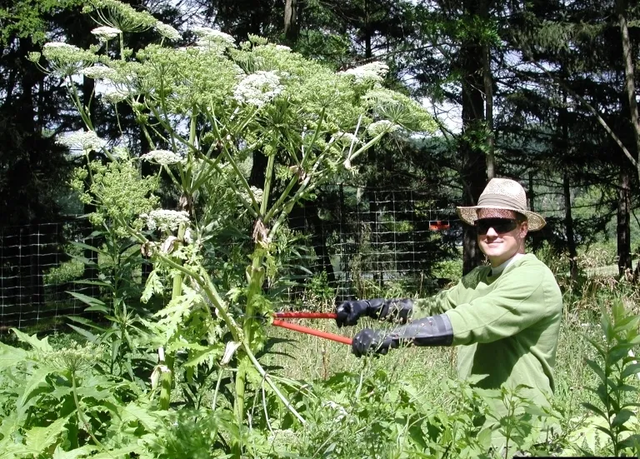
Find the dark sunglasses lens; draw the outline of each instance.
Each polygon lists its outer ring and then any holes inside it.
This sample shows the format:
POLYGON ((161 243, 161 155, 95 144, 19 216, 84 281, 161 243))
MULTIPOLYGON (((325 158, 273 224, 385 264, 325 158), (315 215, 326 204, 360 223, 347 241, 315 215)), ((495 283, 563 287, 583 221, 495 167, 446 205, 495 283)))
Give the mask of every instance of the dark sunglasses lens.
POLYGON ((516 220, 512 219, 501 219, 485 219, 477 220, 475 223, 477 230, 480 235, 484 235, 488 233, 489 228, 493 228, 497 233, 506 233, 511 231, 516 228, 517 224, 516 220))

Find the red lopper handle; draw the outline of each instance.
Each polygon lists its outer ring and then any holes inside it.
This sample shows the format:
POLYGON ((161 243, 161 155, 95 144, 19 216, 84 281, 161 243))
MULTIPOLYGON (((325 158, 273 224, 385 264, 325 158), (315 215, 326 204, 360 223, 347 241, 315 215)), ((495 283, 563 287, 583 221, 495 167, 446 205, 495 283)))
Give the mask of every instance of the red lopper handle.
MULTIPOLYGON (((306 327, 296 324, 288 322, 282 320, 274 319, 272 325, 308 334, 331 340, 348 345, 352 345, 352 339, 347 337, 311 328, 306 327)), ((306 313, 309 314, 323 314, 321 313, 306 313)), ((301 316, 295 316, 299 318, 301 316)))
POLYGON ((280 318, 285 318, 318 319, 335 319, 338 314, 334 313, 308 312, 276 312, 273 317, 280 318))

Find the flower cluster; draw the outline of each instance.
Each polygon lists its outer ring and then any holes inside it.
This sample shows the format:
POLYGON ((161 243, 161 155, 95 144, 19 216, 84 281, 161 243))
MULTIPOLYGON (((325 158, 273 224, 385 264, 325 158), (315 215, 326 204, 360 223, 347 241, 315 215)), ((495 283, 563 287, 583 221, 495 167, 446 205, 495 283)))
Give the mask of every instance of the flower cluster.
POLYGON ((337 132, 331 139, 329 143, 337 142, 343 144, 350 145, 359 143, 360 141, 357 136, 351 133, 337 132))
POLYGON ((192 30, 193 33, 205 41, 220 41, 225 42, 230 45, 235 45, 235 39, 230 35, 220 31, 207 27, 194 27, 192 30))
POLYGON ((173 41, 177 41, 182 38, 181 34, 173 27, 159 21, 155 25, 155 30, 163 37, 169 40, 173 41))
POLYGON ((108 87, 102 92, 103 96, 108 102, 113 103, 118 103, 124 100, 130 95, 130 91, 124 88, 108 87))
POLYGON ((89 130, 91 131, 78 131, 68 135, 59 138, 56 142, 69 148, 78 148, 83 150, 84 152, 97 151, 101 149, 105 146, 106 142, 102 139, 98 137, 95 131, 89 130))
POLYGON ((178 211, 163 209, 159 209, 157 210, 153 210, 148 214, 141 214, 140 217, 146 220, 147 227, 152 231, 158 229, 163 232, 172 232, 177 230, 181 224, 189 224, 189 214, 184 211, 178 211))
POLYGON ((122 33, 120 29, 112 27, 106 26, 103 26, 95 28, 90 32, 94 35, 102 42, 103 42, 116 37, 122 33))
POLYGON ((153 150, 141 156, 141 159, 147 161, 155 163, 161 165, 169 165, 178 163, 182 161, 182 157, 174 152, 167 150, 153 150))
POLYGON ((381 82, 386 74, 388 73, 389 68, 385 63, 375 61, 352 69, 349 69, 340 73, 347 75, 352 75, 355 79, 356 83, 360 83, 364 81, 368 81, 381 82))
POLYGON ((384 133, 388 133, 393 132, 401 128, 400 126, 388 120, 381 120, 372 123, 368 126, 367 130, 371 135, 375 136, 384 133))
POLYGON ((258 71, 249 75, 240 81, 234 91, 234 99, 241 103, 261 107, 281 93, 283 89, 279 78, 274 72, 266 71, 258 71))
POLYGON ((53 68, 60 73, 70 75, 75 74, 90 63, 96 62, 97 58, 91 51, 81 49, 75 46, 62 42, 49 42, 44 45, 42 53, 51 63, 53 68))
POLYGON ((93 79, 103 79, 110 80, 114 78, 117 74, 115 70, 109 67, 102 65, 93 65, 95 66, 88 67, 82 70, 81 73, 86 76, 93 79))

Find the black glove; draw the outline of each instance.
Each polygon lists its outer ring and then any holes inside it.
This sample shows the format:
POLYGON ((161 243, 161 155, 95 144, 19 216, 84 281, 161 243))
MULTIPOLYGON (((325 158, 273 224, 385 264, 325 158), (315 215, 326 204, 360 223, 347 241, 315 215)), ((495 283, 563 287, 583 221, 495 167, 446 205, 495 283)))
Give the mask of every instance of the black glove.
POLYGON ((370 353, 375 353, 385 355, 390 348, 396 348, 403 344, 410 344, 418 346, 447 346, 452 344, 453 340, 453 330, 449 318, 444 314, 426 317, 415 321, 407 325, 393 329, 388 332, 369 329, 364 329, 355 336, 352 343, 352 352, 358 357, 370 353))
POLYGON ((413 302, 409 299, 370 299, 372 300, 349 301, 344 302, 336 307, 336 322, 339 327, 356 325, 360 317, 364 316, 382 320, 387 320, 405 324, 406 323, 413 309, 413 302))
POLYGON ((374 330, 375 329, 366 328, 357 333, 352 342, 352 351, 355 356, 358 357, 371 353, 386 355, 390 347, 398 347, 398 342, 393 340, 382 331, 374 330))

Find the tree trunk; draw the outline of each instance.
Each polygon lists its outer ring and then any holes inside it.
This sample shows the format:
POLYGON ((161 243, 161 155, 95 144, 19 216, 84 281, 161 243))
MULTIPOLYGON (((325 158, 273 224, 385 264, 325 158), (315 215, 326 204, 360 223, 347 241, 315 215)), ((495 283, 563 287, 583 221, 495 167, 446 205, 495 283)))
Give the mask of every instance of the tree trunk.
POLYGON ((617 226, 617 243, 618 261, 619 275, 622 276, 631 272, 632 268, 631 252, 630 233, 630 177, 628 169, 624 165, 620 167, 620 179, 618 195, 617 226))
MULTIPOLYGON (((460 52, 460 64, 462 76, 462 111, 463 133, 460 145, 460 155, 461 161, 460 174, 463 187, 462 206, 469 206, 475 205, 487 181, 486 172, 487 163, 483 147, 477 140, 477 134, 483 132, 485 127, 484 111, 485 107, 484 96, 484 80, 483 76, 485 63, 482 45, 473 37, 468 37, 462 44, 460 52)), ((475 229, 465 226, 463 233, 463 274, 467 273, 480 264, 482 255, 478 247, 475 229)), ((479 3, 474 0, 464 0, 465 14, 470 15, 478 14, 479 3)))
POLYGON ((294 43, 297 41, 299 34, 298 7, 298 0, 285 0, 284 23, 284 32, 285 38, 288 43, 294 43))
MULTIPOLYGON (((495 177, 495 158, 494 154, 495 146, 495 139, 493 123, 493 108, 494 104, 493 91, 493 82, 491 68, 491 48, 488 44, 484 46, 483 58, 484 56, 483 78, 485 97, 485 116, 487 141, 487 151, 486 155, 487 171, 487 177, 489 180, 495 177)), ((485 13, 489 13, 485 9, 485 13)))
MULTIPOLYGON (((640 123, 636 99, 634 65, 632 54, 632 47, 629 34, 626 16, 627 5, 626 0, 616 0, 616 7, 621 34, 623 54, 623 60, 625 76, 625 91, 627 96, 630 112, 630 117, 633 128, 634 139, 636 147, 635 155, 636 159, 640 153, 640 123)), ((640 179, 640 161, 637 161, 637 170, 638 176, 640 179)))
POLYGON ((565 224, 567 243, 567 249, 569 254, 570 266, 570 276, 572 281, 575 282, 578 280, 577 251, 574 232, 574 227, 572 215, 571 198, 571 192, 570 181, 568 172, 565 171, 563 178, 564 197, 565 209, 565 224))

